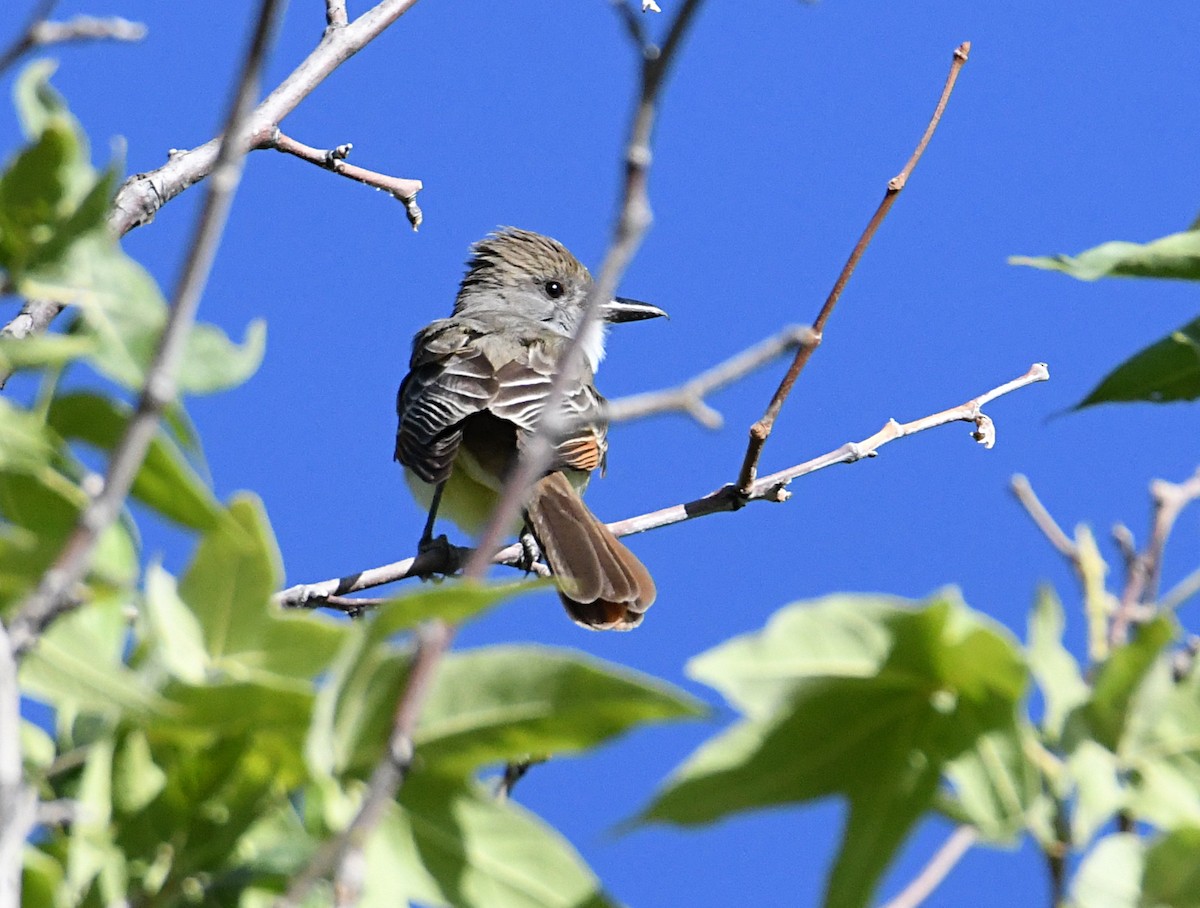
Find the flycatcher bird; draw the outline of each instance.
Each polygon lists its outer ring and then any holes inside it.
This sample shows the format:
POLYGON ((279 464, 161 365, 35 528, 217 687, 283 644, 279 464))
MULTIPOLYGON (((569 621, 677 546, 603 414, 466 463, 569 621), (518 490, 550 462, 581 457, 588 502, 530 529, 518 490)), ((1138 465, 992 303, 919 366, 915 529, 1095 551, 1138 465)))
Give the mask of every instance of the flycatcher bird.
MULTIPOLYGON (((424 542, 428 542, 438 509, 469 533, 479 533, 488 521, 506 477, 537 427, 561 359, 580 322, 592 279, 587 269, 558 241, 530 231, 504 227, 473 246, 451 317, 433 322, 415 336, 409 371, 397 394, 398 425, 395 454, 418 501, 431 509, 424 542)), ((562 422, 567 428, 557 443, 550 469, 535 485, 525 506, 525 523, 554 574, 564 606, 573 620, 587 628, 627 630, 637 626, 657 594, 650 574, 636 556, 587 508, 580 496, 594 470, 605 468, 607 423, 593 376, 604 354, 606 324, 664 316, 663 309, 619 297, 602 305, 602 320, 591 325, 564 389, 562 422)))

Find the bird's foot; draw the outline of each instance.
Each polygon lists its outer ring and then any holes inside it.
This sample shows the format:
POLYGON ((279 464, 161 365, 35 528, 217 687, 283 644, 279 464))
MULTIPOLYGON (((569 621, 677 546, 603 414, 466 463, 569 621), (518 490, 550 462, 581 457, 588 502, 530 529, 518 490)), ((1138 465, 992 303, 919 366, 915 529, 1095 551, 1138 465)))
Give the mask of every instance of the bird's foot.
POLYGON ((418 544, 418 553, 409 572, 409 576, 418 576, 422 581, 439 580, 453 574, 459 569, 460 549, 450 544, 446 535, 442 534, 436 537, 423 537, 418 544))
POLYGON ((521 533, 519 539, 522 553, 516 566, 527 574, 534 573, 534 565, 542 558, 542 550, 533 533, 526 527, 521 533))

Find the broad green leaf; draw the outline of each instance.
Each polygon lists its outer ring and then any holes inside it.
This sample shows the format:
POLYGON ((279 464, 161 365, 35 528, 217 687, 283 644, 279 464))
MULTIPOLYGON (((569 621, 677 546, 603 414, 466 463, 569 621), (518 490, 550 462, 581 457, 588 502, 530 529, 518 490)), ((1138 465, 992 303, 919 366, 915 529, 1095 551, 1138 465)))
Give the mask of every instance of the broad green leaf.
POLYGON ((1200 826, 1200 720, 1200 681, 1194 673, 1178 683, 1173 680, 1167 658, 1159 658, 1138 688, 1130 710, 1130 716, 1120 752, 1124 768, 1131 781, 1130 807, 1135 817, 1165 829, 1185 825, 1200 826))
POLYGON ((27 369, 57 368, 95 353, 97 343, 93 338, 75 335, 49 334, 45 335, 33 335, 22 338, 0 337, 0 375, 27 369))
POLYGON ((944 773, 953 786, 953 816, 961 822, 969 823, 978 829, 982 837, 990 841, 1010 843, 1027 825, 1029 811, 1039 796, 1041 778, 1026 754, 1032 729, 1026 727, 1022 733, 1008 727, 980 734, 972 748, 947 762, 944 773))
POLYGON ((134 718, 165 710, 166 704, 140 677, 124 665, 123 656, 127 632, 127 623, 122 602, 109 600, 93 602, 58 619, 25 657, 20 672, 22 691, 58 708, 67 707, 113 717, 124 714, 134 718))
POLYGON ((154 761, 149 742, 141 730, 132 730, 124 737, 114 755, 113 766, 113 804, 124 813, 134 813, 145 807, 162 791, 166 784, 166 774, 154 761))
POLYGON ((780 609, 770 618, 764 630, 738 636, 690 660, 686 670, 691 677, 721 691, 727 700, 748 716, 769 715, 794 692, 798 682, 818 676, 872 677, 884 662, 894 641, 888 623, 908 602, 898 597, 837 594, 814 601, 809 607, 780 609), (839 613, 839 621, 828 620, 831 610, 839 613), (804 649, 797 650, 795 640, 805 640, 804 649))
POLYGON ((1200 852, 1200 826, 1175 829, 1158 839, 1146 850, 1142 889, 1142 905, 1166 908, 1197 908, 1200 904, 1200 861, 1196 860, 1200 852))
POLYGON ((613 904, 603 895, 598 881, 567 842, 541 820, 511 802, 499 803, 473 786, 462 787, 420 774, 413 776, 400 794, 400 809, 389 812, 380 835, 368 846, 365 863, 367 874, 363 905, 372 908, 396 905, 398 900, 411 899, 427 904, 457 908, 604 908, 613 904))
POLYGON ((92 887, 93 881, 97 883, 102 903, 111 904, 124 902, 127 886, 124 857, 113 841, 113 829, 110 825, 113 810, 112 785, 113 741, 109 737, 92 743, 89 748, 75 799, 80 807, 79 818, 69 829, 65 885, 70 895, 68 903, 74 903, 92 887))
POLYGON ((179 584, 179 594, 193 611, 203 632, 204 645, 212 664, 232 678, 248 678, 259 672, 310 680, 331 662, 347 630, 328 617, 312 613, 285 612, 269 600, 282 574, 275 542, 260 501, 245 493, 231 501, 227 517, 203 537, 192 563, 179 584))
POLYGON ((20 750, 27 769, 45 770, 54 760, 56 753, 55 742, 45 730, 32 722, 22 719, 20 726, 20 750))
POLYGON ((375 764, 386 740, 394 704, 407 675, 408 653, 387 645, 388 638, 433 618, 458 623, 536 584, 477 585, 451 582, 415 590, 382 604, 351 626, 320 690, 305 751, 312 772, 319 777, 329 777, 348 772, 365 773, 375 764))
POLYGON ((427 767, 438 772, 466 774, 484 765, 535 755, 570 753, 593 747, 641 724, 698 716, 703 708, 688 695, 658 680, 575 653, 534 646, 495 646, 447 655, 439 669, 415 736, 417 751, 427 767))
POLYGON ((1084 859, 1071 885, 1071 905, 1075 908, 1140 908, 1141 883, 1144 861, 1144 847, 1137 835, 1130 833, 1117 833, 1101 839, 1084 859))
POLYGON ((1078 847, 1083 848, 1124 804, 1125 794, 1118 779, 1119 765, 1115 755, 1095 741, 1083 740, 1078 743, 1066 761, 1066 770, 1075 790, 1074 809, 1071 816, 1071 841, 1078 847))
POLYGON ((16 406, 6 399, 0 397, 0 471, 39 474, 49 460, 53 449, 45 434, 41 422, 35 416, 16 406))
POLYGON ((1074 409, 1109 402, 1147 401, 1161 403, 1200 398, 1200 319, 1195 319, 1131 357, 1107 375, 1074 409))
POLYGON ((1062 732, 1063 724, 1069 712, 1087 699, 1089 691, 1076 660, 1062 644, 1062 637, 1065 621, 1062 607, 1053 589, 1044 585, 1039 591, 1036 603, 1028 624, 1028 645, 1027 658, 1030 669, 1042 692, 1045 708, 1041 726, 1052 741, 1057 741, 1062 732))
POLYGON ((1083 737, 1091 737, 1113 752, 1117 752, 1129 718, 1131 701, 1165 646, 1174 636, 1172 622, 1168 617, 1160 616, 1138 628, 1132 641, 1113 650, 1096 674, 1090 699, 1073 710, 1067 721, 1066 735, 1070 743, 1083 737))
POLYGON ((410 630, 423 622, 437 619, 456 624, 474 617, 516 595, 544 587, 540 582, 523 582, 487 585, 455 581, 447 581, 437 585, 406 592, 372 609, 368 618, 363 624, 368 629, 367 642, 375 642, 386 639, 400 632, 410 630))
POLYGON ((180 371, 179 382, 182 392, 193 394, 209 394, 241 385, 256 372, 263 358, 266 342, 266 322, 256 318, 248 324, 240 344, 234 342, 220 329, 210 324, 197 324, 189 334, 186 354, 180 371))
MULTIPOLYGON (((133 497, 170 519, 194 529, 206 530, 216 525, 223 510, 205 483, 195 472, 179 450, 160 430, 151 442, 131 489, 133 497)), ((75 392, 56 397, 48 411, 47 422, 60 436, 73 441, 82 441, 109 453, 114 449, 122 437, 132 411, 127 405, 98 394, 75 392)))
POLYGON ((1062 255, 1042 257, 1012 256, 1008 263, 1062 272, 1082 280, 1094 280, 1107 276, 1146 277, 1200 280, 1200 231, 1190 230, 1170 235, 1144 244, 1119 241, 1107 242, 1073 257, 1062 255))
POLYGON ((192 684, 201 684, 207 676, 210 663, 201 628, 196 616, 179 597, 175 579, 156 562, 147 566, 143 602, 147 625, 143 633, 157 661, 173 677, 192 684))
POLYGON ((43 851, 31 846, 25 848, 23 870, 21 881, 21 898, 23 908, 58 908, 55 896, 63 882, 63 868, 60 862, 43 851))
MULTIPOLYGON (((1012 736, 1006 748, 1019 753, 1016 707, 1028 678, 1017 648, 1000 627, 969 610, 952 592, 945 592, 917 608, 902 608, 891 599, 841 596, 784 610, 808 609, 834 627, 813 643, 805 632, 816 623, 775 616, 756 647, 743 638, 700 657, 695 664, 709 682, 756 709, 750 717, 701 747, 676 773, 641 818, 688 825, 710 822, 734 812, 840 794, 848 800, 849 813, 839 854, 829 880, 825 904, 837 908, 866 905, 883 870, 916 820, 932 807, 944 771, 951 762, 974 749, 980 749, 979 766, 987 766, 986 744, 1012 736), (755 660, 790 649, 793 678, 789 696, 779 696, 787 677, 748 686, 755 660)), ((1019 781, 1010 786, 1018 804, 1028 789, 1019 781)), ((1004 758, 995 763, 1005 776, 1004 758)))
POLYGON ((40 136, 50 122, 72 117, 64 99, 50 84, 49 80, 57 68, 57 62, 51 59, 40 59, 32 62, 25 67, 15 83, 13 92, 16 109, 23 132, 27 139, 33 140, 40 136))

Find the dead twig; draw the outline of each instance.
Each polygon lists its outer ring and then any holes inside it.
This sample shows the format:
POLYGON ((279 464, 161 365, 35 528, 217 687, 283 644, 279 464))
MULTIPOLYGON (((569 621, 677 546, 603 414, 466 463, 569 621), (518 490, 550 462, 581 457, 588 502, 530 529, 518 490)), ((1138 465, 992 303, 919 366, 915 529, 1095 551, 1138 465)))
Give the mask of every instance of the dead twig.
POLYGON ((350 164, 345 161, 353 147, 349 142, 329 150, 323 150, 298 142, 277 129, 260 147, 273 149, 296 157, 347 178, 383 191, 402 203, 414 231, 419 228, 423 220, 423 214, 416 201, 416 195, 423 187, 422 181, 391 176, 350 164))
POLYGON ((903 189, 939 124, 959 74, 969 55, 970 43, 964 42, 954 50, 951 67, 937 105, 924 133, 912 155, 900 173, 888 182, 885 195, 858 240, 812 326, 817 338, 815 343, 800 348, 761 418, 751 426, 747 448, 735 486, 747 496, 757 476, 758 464, 764 447, 779 414, 796 381, 822 337, 827 323, 843 291, 875 233, 903 189))

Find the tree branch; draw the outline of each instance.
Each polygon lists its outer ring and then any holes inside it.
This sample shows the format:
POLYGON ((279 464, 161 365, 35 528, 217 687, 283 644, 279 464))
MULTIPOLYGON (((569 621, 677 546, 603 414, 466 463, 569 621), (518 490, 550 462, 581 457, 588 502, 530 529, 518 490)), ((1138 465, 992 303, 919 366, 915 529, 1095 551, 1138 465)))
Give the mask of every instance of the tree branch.
POLYGON ((978 839, 978 831, 973 827, 964 825, 957 828, 947 839, 923 869, 900 894, 885 904, 882 908, 916 908, 937 888, 953 868, 978 839))
POLYGON ((813 345, 801 347, 771 400, 763 416, 750 427, 748 445, 736 483, 736 489, 747 495, 756 479, 759 460, 778 416, 797 379, 821 340, 826 325, 843 291, 872 238, 902 190, 928 144, 940 121, 959 74, 969 55, 970 42, 963 42, 954 52, 951 67, 937 105, 924 133, 912 155, 900 173, 889 181, 884 197, 857 242, 813 324, 817 339, 813 345))
POLYGON ((0 56, 0 74, 28 52, 48 46, 94 40, 110 40, 122 42, 137 42, 145 37, 147 30, 144 24, 117 17, 100 18, 83 15, 77 16, 65 21, 51 21, 49 17, 58 0, 42 0, 33 10, 22 33, 0 56))
POLYGON ((4 626, 0 621, 0 908, 17 908, 21 903, 21 880, 25 842, 36 820, 36 796, 34 790, 25 784, 20 743, 20 692, 17 675, 17 665, 11 654, 9 638, 4 626))
MULTIPOLYGON (((757 480, 746 495, 729 484, 695 500, 607 524, 618 538, 678 523, 715 513, 737 511, 751 501, 785 502, 789 496, 785 486, 795 479, 839 463, 852 463, 874 455, 888 442, 956 421, 975 423, 975 440, 989 448, 994 437, 991 420, 981 412, 982 406, 1000 396, 1050 378, 1045 364, 1034 364, 1025 374, 960 405, 904 424, 889 420, 880 431, 859 442, 846 444, 823 455, 757 480)), ((428 550, 420 556, 315 583, 296 585, 276 594, 275 601, 284 607, 322 607, 329 596, 344 597, 351 593, 401 580, 424 573, 453 573, 453 564, 433 561, 437 555, 428 550)), ((490 563, 521 566, 521 545, 513 544, 495 553, 490 563)), ((467 550, 452 546, 453 556, 460 564, 467 550)), ((361 601, 345 598, 336 607, 345 611, 345 603, 361 601)))
MULTIPOLYGON (((414 4, 417 0, 382 0, 347 26, 327 28, 319 44, 276 89, 254 109, 242 131, 243 149, 262 147, 287 116, 340 65, 372 41, 414 4)), ((135 175, 127 180, 116 195, 108 221, 110 230, 119 238, 136 227, 149 223, 161 207, 215 170, 222 141, 218 137, 190 150, 171 153, 166 163, 153 171, 135 175)), ((52 311, 43 303, 38 303, 35 332, 43 332, 61 308, 52 311)), ((335 14, 345 4, 334 0, 327 0, 326 15, 335 14)))
POLYGON ((300 143, 276 129, 271 136, 259 147, 270 148, 292 155, 322 168, 385 192, 402 203, 414 231, 418 229, 423 220, 423 215, 416 201, 416 195, 423 187, 422 181, 418 180, 394 177, 346 163, 353 146, 347 143, 330 150, 323 150, 300 143))
POLYGON ((631 395, 608 402, 605 409, 607 419, 611 422, 627 421, 661 413, 683 412, 708 429, 719 429, 723 423, 722 415, 710 407, 703 398, 714 391, 738 380, 777 358, 784 353, 806 344, 816 344, 816 337, 809 328, 792 326, 674 388, 631 395))
POLYGON ((68 594, 86 573, 99 536, 116 519, 158 427, 161 411, 175 399, 178 372, 186 343, 240 177, 247 147, 244 137, 247 116, 256 97, 267 51, 284 4, 283 0, 262 0, 253 34, 227 115, 224 134, 232 138, 221 143, 210 183, 194 231, 169 313, 134 412, 112 454, 103 486, 84 509, 59 555, 13 619, 10 632, 13 655, 19 659, 34 643, 53 619, 74 606, 68 594))

